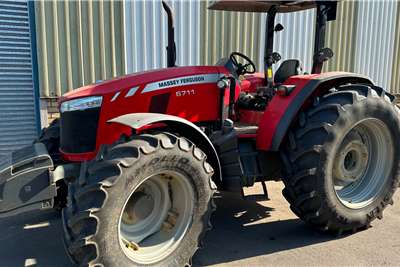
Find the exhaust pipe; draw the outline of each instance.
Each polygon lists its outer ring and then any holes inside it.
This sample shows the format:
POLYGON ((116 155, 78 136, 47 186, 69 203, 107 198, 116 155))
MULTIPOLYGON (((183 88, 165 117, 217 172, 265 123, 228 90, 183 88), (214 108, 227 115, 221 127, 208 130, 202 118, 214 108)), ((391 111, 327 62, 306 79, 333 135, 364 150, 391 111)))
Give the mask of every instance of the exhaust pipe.
POLYGON ((167 67, 175 67, 176 65, 176 47, 174 37, 174 22, 173 13, 169 5, 164 1, 162 1, 162 5, 164 9, 167 14, 168 20, 168 44, 166 48, 167 50, 167 67))

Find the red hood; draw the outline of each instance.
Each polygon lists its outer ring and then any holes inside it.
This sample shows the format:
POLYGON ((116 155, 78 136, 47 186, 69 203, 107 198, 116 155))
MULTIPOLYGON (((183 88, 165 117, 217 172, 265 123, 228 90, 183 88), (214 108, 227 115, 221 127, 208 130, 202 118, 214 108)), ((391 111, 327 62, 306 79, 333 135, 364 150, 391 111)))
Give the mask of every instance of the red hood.
POLYGON ((113 79, 94 84, 88 85, 74 90, 65 94, 60 99, 60 103, 68 100, 90 96, 103 95, 115 92, 135 86, 143 86, 149 83, 157 81, 181 76, 198 74, 217 73, 226 72, 225 67, 215 66, 194 66, 189 67, 179 67, 160 69, 136 73, 118 77, 113 79))

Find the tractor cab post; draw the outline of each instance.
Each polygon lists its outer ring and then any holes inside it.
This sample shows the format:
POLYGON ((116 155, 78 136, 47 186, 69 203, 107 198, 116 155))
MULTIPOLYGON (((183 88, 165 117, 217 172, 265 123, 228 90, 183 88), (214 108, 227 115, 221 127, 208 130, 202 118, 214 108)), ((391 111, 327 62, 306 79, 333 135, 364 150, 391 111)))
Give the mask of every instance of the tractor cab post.
MULTIPOLYGON (((325 41, 326 25, 327 21, 332 21, 336 19, 337 7, 337 1, 318 1, 315 3, 316 7, 316 16, 315 31, 313 64, 311 74, 318 74, 322 72, 323 63, 332 57, 333 57, 333 53, 331 49, 325 47, 325 41)), ((264 73, 265 77, 265 83, 268 88, 272 88, 274 84, 274 78, 272 66, 281 59, 280 55, 276 52, 275 53, 273 48, 274 40, 274 33, 283 30, 282 26, 276 28, 275 23, 276 15, 279 10, 279 5, 272 5, 267 12, 265 43, 264 63, 265 67, 264 73)))
POLYGON ((273 64, 277 62, 277 61, 274 57, 273 45, 274 39, 275 19, 277 11, 277 10, 276 6, 272 6, 268 12, 266 23, 266 31, 265 50, 264 59, 265 69, 264 73, 266 86, 270 88, 274 87, 273 86, 273 72, 272 68, 273 64))
POLYGON ((316 13, 317 13, 315 34, 314 47, 314 56, 313 61, 312 72, 317 74, 321 73, 324 62, 333 57, 333 51, 329 48, 325 48, 325 40, 326 26, 326 22, 336 20, 337 6, 337 1, 322 1, 317 3, 317 9, 316 13))

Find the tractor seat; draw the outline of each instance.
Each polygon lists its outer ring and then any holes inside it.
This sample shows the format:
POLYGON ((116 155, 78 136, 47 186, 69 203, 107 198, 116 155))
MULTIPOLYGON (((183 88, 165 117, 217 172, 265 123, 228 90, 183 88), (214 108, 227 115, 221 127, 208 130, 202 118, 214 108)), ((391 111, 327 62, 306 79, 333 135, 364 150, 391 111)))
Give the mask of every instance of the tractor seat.
POLYGON ((281 84, 285 82, 289 77, 303 74, 303 68, 302 63, 300 60, 296 59, 290 59, 282 62, 279 67, 275 73, 274 78, 274 83, 277 84, 281 84))

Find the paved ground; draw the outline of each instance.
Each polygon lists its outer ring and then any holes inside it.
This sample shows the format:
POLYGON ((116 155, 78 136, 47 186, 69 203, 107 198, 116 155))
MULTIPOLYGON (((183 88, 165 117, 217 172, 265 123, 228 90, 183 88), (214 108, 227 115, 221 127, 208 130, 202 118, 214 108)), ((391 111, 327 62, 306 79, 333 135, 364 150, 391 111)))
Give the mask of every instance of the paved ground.
MULTIPOLYGON (((269 183, 271 201, 261 202, 243 201, 232 195, 228 195, 217 199, 219 207, 213 219, 214 230, 209 233, 205 241, 205 249, 198 252, 193 262, 197 266, 322 266, 400 266, 400 192, 395 197, 397 205, 388 208, 384 220, 375 222, 371 229, 353 235, 336 238, 314 232, 297 219, 289 210, 287 204, 280 195, 281 183, 269 183)), ((61 238, 61 226, 60 221, 56 214, 47 212, 40 214, 30 214, 7 220, 0 220, 0 266, 5 267, 33 266, 48 267, 72 267, 64 253, 61 238)), ((257 187, 253 192, 262 190, 257 187)))

